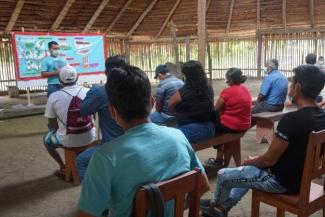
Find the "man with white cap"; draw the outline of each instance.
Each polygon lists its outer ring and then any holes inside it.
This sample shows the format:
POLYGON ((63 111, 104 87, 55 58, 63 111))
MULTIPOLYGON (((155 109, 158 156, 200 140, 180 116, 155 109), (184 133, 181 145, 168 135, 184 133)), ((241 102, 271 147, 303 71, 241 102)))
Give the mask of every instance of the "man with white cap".
POLYGON ((51 94, 46 105, 45 116, 48 120, 51 130, 44 135, 43 142, 48 152, 54 160, 58 163, 60 168, 55 174, 59 176, 64 176, 64 169, 65 167, 62 159, 56 149, 60 147, 79 147, 87 145, 96 139, 96 133, 92 116, 81 116, 80 111, 80 106, 81 102, 85 97, 89 89, 76 84, 78 78, 76 70, 68 65, 60 69, 59 78, 62 89, 51 94))

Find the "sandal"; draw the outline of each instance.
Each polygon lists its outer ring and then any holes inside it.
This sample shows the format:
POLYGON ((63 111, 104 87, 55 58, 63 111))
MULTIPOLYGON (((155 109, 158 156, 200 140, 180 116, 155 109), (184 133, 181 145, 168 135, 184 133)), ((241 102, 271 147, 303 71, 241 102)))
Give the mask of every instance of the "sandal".
POLYGON ((227 213, 225 210, 224 212, 219 209, 215 206, 216 204, 212 201, 207 199, 204 199, 200 200, 200 205, 202 216, 207 217, 227 217, 227 213))
POLYGON ((208 160, 204 162, 206 166, 214 167, 217 168, 224 167, 225 163, 222 159, 209 158, 208 160))
POLYGON ((55 171, 54 174, 56 176, 62 179, 66 178, 65 177, 65 169, 59 169, 55 171))

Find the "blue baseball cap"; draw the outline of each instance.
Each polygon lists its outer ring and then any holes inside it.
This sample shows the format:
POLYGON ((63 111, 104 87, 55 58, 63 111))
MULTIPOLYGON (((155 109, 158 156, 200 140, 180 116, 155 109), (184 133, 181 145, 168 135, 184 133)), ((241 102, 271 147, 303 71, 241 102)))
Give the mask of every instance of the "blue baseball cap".
POLYGON ((157 79, 160 73, 161 74, 165 74, 169 72, 169 70, 166 64, 161 64, 157 66, 155 72, 155 77, 153 78, 157 79))

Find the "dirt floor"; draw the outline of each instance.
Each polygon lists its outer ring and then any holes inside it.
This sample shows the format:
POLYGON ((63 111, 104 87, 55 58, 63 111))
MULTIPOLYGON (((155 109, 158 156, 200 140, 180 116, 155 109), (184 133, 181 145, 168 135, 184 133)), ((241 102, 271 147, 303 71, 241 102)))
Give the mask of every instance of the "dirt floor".
MULTIPOLYGON (((67 183, 54 176, 53 173, 57 166, 47 153, 42 144, 42 136, 47 130, 45 119, 41 116, 27 117, 0 121, 0 213, 0 217, 71 217, 75 215, 78 200, 80 192, 80 186, 76 187, 69 183, 67 183)), ((250 155, 262 153, 267 149, 268 144, 255 144, 255 130, 253 127, 244 137, 242 141, 242 157, 243 159, 250 155)), ((250 216, 251 198, 251 193, 249 192, 238 205, 231 210, 228 216, 237 216, 246 217, 250 216)), ((264 217, 275 216, 275 209, 268 206, 262 205, 261 208, 260 216, 264 217)), ((197 152, 201 162, 214 156, 213 148, 197 152)), ((256 96, 260 82, 255 80, 247 82, 248 87, 252 90, 254 96, 256 96)), ((225 85, 222 81, 214 82, 214 90, 218 94, 225 85)), ((211 192, 205 193, 204 198, 212 197, 212 193, 215 187, 215 179, 210 179, 211 192)), ((9 100, 5 102, 8 107, 18 102, 9 100)), ((320 211, 312 216, 322 216, 320 211)), ((0 98, 0 105, 4 105, 4 101, 0 98)), ((40 100, 38 99, 43 97, 34 97, 35 101, 40 100)), ((24 102, 24 95, 19 102, 24 102)), ((233 166, 233 160, 230 165, 233 166)), ((287 212, 287 216, 291 216, 287 212)))

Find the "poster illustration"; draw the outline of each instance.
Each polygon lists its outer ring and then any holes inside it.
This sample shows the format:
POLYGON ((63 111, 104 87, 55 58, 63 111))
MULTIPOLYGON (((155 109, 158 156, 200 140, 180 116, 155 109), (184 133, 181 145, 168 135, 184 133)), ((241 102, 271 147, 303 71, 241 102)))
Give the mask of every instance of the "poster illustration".
MULTIPOLYGON (((16 72, 18 83, 27 83, 31 86, 39 86, 46 85, 46 79, 42 79, 41 74, 41 65, 43 59, 50 55, 48 48, 48 42, 53 41, 57 42, 59 45, 59 57, 65 59, 67 63, 76 68, 80 78, 84 81, 95 81, 102 80, 104 76, 94 76, 100 74, 104 75, 105 69, 105 40, 104 35, 95 34, 47 33, 15 32, 13 35, 13 47, 15 56, 16 72), (26 81, 24 82, 18 82, 20 81, 26 81)), ((61 68, 62 60, 57 62, 57 68, 61 68)))

